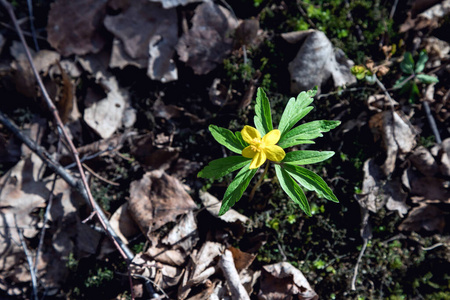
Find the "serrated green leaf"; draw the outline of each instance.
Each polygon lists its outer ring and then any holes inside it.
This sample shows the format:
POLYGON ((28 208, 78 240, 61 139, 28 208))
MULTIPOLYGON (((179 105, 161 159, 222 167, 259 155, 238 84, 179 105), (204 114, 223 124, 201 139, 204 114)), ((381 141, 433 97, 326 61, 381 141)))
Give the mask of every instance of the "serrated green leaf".
POLYGON ((257 171, 257 169, 249 169, 250 163, 242 168, 228 187, 225 193, 219 213, 219 217, 220 216, 226 213, 242 196, 245 190, 248 186, 251 180, 257 171))
POLYGON ((439 82, 439 79, 433 76, 424 74, 419 74, 415 76, 418 77, 416 78, 422 82, 422 83, 427 84, 435 83, 439 82))
POLYGON ((406 52, 402 61, 400 64, 400 67, 403 73, 408 74, 413 74, 414 66, 414 61, 411 53, 410 52, 406 52))
POLYGON ((279 141, 278 145, 283 148, 291 147, 291 146, 299 144, 304 143, 305 140, 309 142, 313 139, 324 136, 320 133, 326 132, 337 127, 340 123, 340 121, 334 120, 317 120, 303 124, 296 127, 290 131, 283 137, 279 141))
POLYGON ((234 133, 229 130, 215 125, 210 125, 209 128, 210 131, 216 141, 230 150, 238 154, 241 154, 243 149, 245 148, 245 144, 243 144, 242 136, 239 140, 238 135, 232 134, 234 133))
POLYGON ((339 202, 337 198, 332 191, 321 177, 313 172, 305 168, 287 163, 284 166, 285 169, 297 182, 308 190, 315 191, 319 197, 322 197, 334 202, 339 202))
POLYGON ((254 123, 257 129, 261 134, 262 137, 273 129, 272 119, 270 105, 268 98, 266 94, 262 88, 258 88, 256 101, 255 112, 254 123))
POLYGON ((312 90, 307 92, 302 92, 298 95, 296 99, 294 98, 289 99, 281 118, 278 129, 279 129, 281 133, 281 137, 287 133, 291 128, 305 116, 313 109, 313 106, 307 106, 313 102, 313 97, 317 92, 317 90, 312 90))
POLYGON ((309 204, 305 195, 303 191, 300 187, 284 169, 279 165, 275 165, 276 175, 281 186, 283 190, 295 203, 299 205, 302 210, 309 216, 311 216, 311 212, 309 204))
POLYGON ((252 159, 241 156, 231 156, 227 157, 218 159, 212 161, 205 167, 199 172, 197 176, 201 178, 208 178, 217 179, 245 166, 252 159))
POLYGON ((415 72, 416 74, 421 72, 424 70, 426 62, 428 61, 428 56, 426 52, 427 51, 421 51, 419 55, 419 58, 416 64, 415 68, 415 72))
POLYGON ((302 165, 311 164, 323 161, 331 157, 336 153, 332 151, 320 151, 304 150, 300 150, 298 151, 293 151, 286 153, 286 155, 282 162, 290 163, 293 164, 302 165))

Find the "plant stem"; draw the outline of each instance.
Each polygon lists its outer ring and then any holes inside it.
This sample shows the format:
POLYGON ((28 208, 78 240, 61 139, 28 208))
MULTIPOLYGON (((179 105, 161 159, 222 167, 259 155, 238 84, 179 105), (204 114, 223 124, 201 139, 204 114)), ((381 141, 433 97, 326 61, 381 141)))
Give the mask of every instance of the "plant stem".
POLYGON ((269 161, 268 163, 267 161, 265 169, 263 173, 260 177, 259 179, 253 188, 249 196, 249 202, 251 202, 255 194, 256 190, 261 184, 268 170, 269 165, 269 161))

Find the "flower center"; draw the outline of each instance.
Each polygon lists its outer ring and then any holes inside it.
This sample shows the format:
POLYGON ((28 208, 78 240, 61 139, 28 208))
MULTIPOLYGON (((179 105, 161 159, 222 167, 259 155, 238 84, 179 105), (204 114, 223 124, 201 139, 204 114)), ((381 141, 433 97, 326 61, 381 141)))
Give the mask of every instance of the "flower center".
POLYGON ((261 140, 263 139, 254 138, 251 143, 251 147, 252 151, 257 152, 261 152, 265 147, 265 143, 261 140))

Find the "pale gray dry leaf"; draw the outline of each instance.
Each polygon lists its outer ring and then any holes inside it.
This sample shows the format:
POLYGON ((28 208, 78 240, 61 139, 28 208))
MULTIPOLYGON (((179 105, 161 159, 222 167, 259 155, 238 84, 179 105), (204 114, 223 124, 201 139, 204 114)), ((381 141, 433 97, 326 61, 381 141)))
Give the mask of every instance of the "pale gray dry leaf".
POLYGON ((152 2, 158 2, 162 4, 163 8, 167 9, 176 7, 181 5, 184 6, 190 4, 190 3, 203 2, 210 1, 208 0, 149 0, 152 2))
POLYGON ((107 0, 84 0, 72 1, 58 0, 51 4, 48 17, 47 32, 48 36, 47 39, 51 46, 59 51, 64 57, 72 54, 83 55, 89 53, 97 53, 102 49, 105 43, 105 35, 101 30, 103 18, 106 14, 106 10, 107 0))
POLYGON ((297 93, 314 88, 316 86, 320 87, 323 84, 331 77, 336 87, 356 82, 356 78, 351 73, 350 68, 354 63, 347 59, 344 53, 339 49, 334 50, 332 44, 323 32, 317 30, 299 31, 298 32, 281 34, 283 38, 290 43, 295 43, 302 41, 300 48, 294 60, 290 62, 288 67, 291 78, 291 93, 297 93))
POLYGON ((244 224, 248 222, 249 218, 239 213, 233 209, 231 209, 225 214, 219 217, 218 214, 221 206, 221 202, 215 197, 207 192, 200 191, 200 198, 202 203, 209 213, 225 222, 230 223, 240 223, 244 224))
POLYGON ((423 229, 430 231, 438 231, 442 233, 446 225, 444 213, 437 207, 433 205, 425 204, 421 204, 420 206, 413 208, 406 219, 399 225, 399 230, 412 231, 418 232, 423 229))
POLYGON ((442 152, 440 169, 442 174, 445 176, 450 176, 450 138, 446 138, 442 143, 442 152))
MULTIPOLYGON (((391 101, 387 98, 385 94, 378 94, 376 95, 371 95, 367 100, 367 105, 369 109, 370 110, 378 112, 381 112, 385 110, 391 106, 391 101)), ((393 100, 392 99, 392 104, 395 107, 393 108, 398 107, 399 103, 397 101, 393 100)))
POLYGON ((178 216, 197 208, 196 204, 185 190, 180 181, 160 170, 154 170, 145 174, 141 180, 133 181, 130 186, 129 210, 132 216, 140 228, 145 236, 169 222, 175 221, 178 216))
POLYGON ((415 139, 416 135, 416 131, 408 119, 396 111, 397 112, 385 111, 371 117, 369 124, 375 136, 381 136, 383 141, 383 146, 385 147, 387 154, 386 160, 382 167, 384 172, 386 175, 390 174, 394 171, 398 153, 399 154, 405 154, 410 152, 415 147, 416 143, 415 139))
POLYGON ((96 102, 95 102, 84 110, 84 120, 98 135, 105 139, 111 137, 118 128, 123 125, 123 119, 129 105, 128 93, 124 90, 119 88, 117 81, 114 77, 104 77, 100 82, 104 88, 107 94, 107 97, 96 102))
POLYGON ((177 70, 174 62, 172 59, 178 39, 177 17, 175 9, 163 9, 160 4, 152 3, 147 0, 138 0, 131 3, 125 11, 117 15, 111 16, 107 16, 104 21, 104 25, 109 31, 113 33, 120 42, 115 41, 113 45, 113 51, 110 63, 110 67, 123 67, 127 65, 132 65, 143 68, 147 68, 147 74, 151 79, 166 82, 172 81, 177 79, 177 70))
POLYGON ((186 252, 191 251, 196 244, 199 239, 197 228, 197 224, 194 215, 192 211, 189 211, 175 226, 168 234, 167 236, 162 239, 162 243, 173 246, 182 248, 186 252))
POLYGON ((437 173, 439 172, 439 167, 436 162, 434 158, 428 149, 422 146, 418 146, 413 152, 409 159, 412 163, 423 175, 432 177, 433 176, 437 173))
POLYGON ((385 205, 387 209, 394 211, 395 210, 402 216, 407 213, 408 207, 405 203, 407 195, 403 192, 401 184, 398 179, 386 180, 381 168, 377 165, 375 163, 373 159, 367 159, 364 164, 364 176, 362 188, 362 193, 355 196, 361 206, 375 213, 385 205))
POLYGON ((290 299, 315 300, 319 299, 318 294, 314 291, 301 271, 297 269, 287 262, 283 262, 266 266, 263 267, 260 279, 260 284, 261 288, 258 295, 258 299, 276 300, 279 299, 290 299))
POLYGON ((203 75, 208 73, 214 69, 218 64, 222 63, 223 59, 231 52, 233 44, 233 39, 229 36, 238 25, 237 20, 231 16, 230 12, 222 7, 217 5, 212 2, 207 2, 198 6, 195 11, 195 14, 192 20, 192 28, 181 37, 176 47, 177 52, 181 60, 193 69, 195 74, 203 75))

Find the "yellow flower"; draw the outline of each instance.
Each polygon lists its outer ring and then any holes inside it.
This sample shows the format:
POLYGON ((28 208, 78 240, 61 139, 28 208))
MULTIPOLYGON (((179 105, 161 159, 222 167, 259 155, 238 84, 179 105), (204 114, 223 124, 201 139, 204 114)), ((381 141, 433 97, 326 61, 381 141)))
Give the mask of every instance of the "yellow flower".
POLYGON ((262 138, 259 132, 256 128, 245 125, 241 132, 243 140, 250 145, 242 150, 242 156, 253 159, 250 165, 250 169, 255 169, 259 167, 268 159, 272 161, 278 162, 284 159, 285 155, 285 151, 279 146, 275 145, 280 139, 281 133, 278 129, 273 130, 269 132, 262 138))

